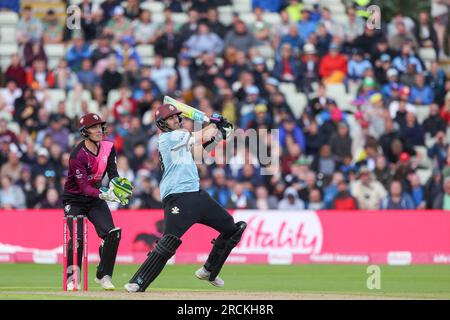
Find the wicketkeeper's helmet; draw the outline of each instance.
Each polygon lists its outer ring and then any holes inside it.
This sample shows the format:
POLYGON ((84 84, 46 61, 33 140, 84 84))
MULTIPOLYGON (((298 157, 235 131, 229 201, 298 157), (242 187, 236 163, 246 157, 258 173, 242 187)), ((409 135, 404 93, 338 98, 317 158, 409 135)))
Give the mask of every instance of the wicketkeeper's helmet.
POLYGON ((102 120, 100 116, 94 113, 88 113, 81 117, 79 123, 79 130, 81 134, 84 138, 88 138, 88 134, 87 129, 95 125, 100 124, 102 125, 102 129, 104 133, 106 130, 106 121, 102 120))
MULTIPOLYGON (((171 131, 167 124, 166 119, 173 115, 177 115, 179 116, 182 112, 180 111, 174 106, 170 104, 164 104, 159 107, 155 113, 156 124, 159 129, 165 132, 171 131)), ((180 122, 181 122, 181 117, 179 118, 180 122)))

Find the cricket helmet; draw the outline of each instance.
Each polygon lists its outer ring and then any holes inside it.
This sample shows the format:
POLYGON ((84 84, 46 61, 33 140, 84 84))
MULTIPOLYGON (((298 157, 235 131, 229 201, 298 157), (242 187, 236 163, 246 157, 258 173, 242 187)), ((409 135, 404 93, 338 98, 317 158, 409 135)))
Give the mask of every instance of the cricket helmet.
POLYGON ((81 117, 79 121, 79 130, 82 136, 86 138, 88 137, 88 134, 87 129, 95 125, 99 124, 103 125, 102 126, 103 131, 105 131, 105 127, 106 121, 102 120, 100 116, 94 113, 88 113, 81 117))
POLYGON ((167 124, 166 119, 174 115, 178 115, 179 117, 180 123, 181 121, 181 117, 179 116, 182 112, 177 109, 176 107, 171 104, 164 104, 159 107, 155 113, 156 124, 159 129, 165 132, 171 131, 167 124))

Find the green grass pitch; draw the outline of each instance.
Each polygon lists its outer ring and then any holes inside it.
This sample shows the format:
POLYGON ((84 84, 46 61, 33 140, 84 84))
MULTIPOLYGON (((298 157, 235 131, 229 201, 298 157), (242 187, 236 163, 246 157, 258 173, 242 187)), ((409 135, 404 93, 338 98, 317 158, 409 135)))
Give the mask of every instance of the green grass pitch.
MULTIPOLYGON (((197 281, 192 274, 200 266, 196 265, 168 265, 148 290, 190 292, 211 292, 211 296, 218 292, 228 291, 241 292, 265 292, 317 294, 337 294, 361 296, 382 296, 388 298, 425 298, 450 299, 450 265, 380 266, 381 274, 381 289, 368 290, 367 285, 367 280, 369 276, 366 265, 226 265, 223 269, 221 275, 226 283, 224 288, 216 288, 204 281, 197 281)), ((79 299, 79 296, 57 295, 46 295, 45 292, 61 292, 62 274, 62 267, 58 265, 32 264, 0 264, 0 299, 79 299)), ((138 265, 116 265, 114 275, 114 282, 116 286, 116 292, 123 292, 123 286, 131 277, 137 269, 138 265)), ((95 265, 90 265, 89 276, 90 291, 96 292, 101 290, 93 280, 95 276, 95 265)))

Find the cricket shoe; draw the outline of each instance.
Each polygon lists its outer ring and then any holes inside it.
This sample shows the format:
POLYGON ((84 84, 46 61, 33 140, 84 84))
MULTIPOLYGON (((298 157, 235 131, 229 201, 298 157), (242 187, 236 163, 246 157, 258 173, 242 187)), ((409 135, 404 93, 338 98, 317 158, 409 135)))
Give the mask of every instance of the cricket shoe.
POLYGON ((201 280, 206 280, 216 287, 222 287, 224 286, 224 282, 221 278, 217 276, 213 281, 210 281, 209 278, 211 272, 206 270, 204 267, 202 267, 196 271, 195 274, 196 277, 201 280))
POLYGON ((112 280, 110 276, 106 275, 101 279, 95 278, 95 282, 101 285, 103 289, 108 290, 106 291, 111 291, 115 290, 115 286, 112 284, 111 280, 112 280))
POLYGON ((134 283, 126 283, 124 286, 125 290, 130 293, 134 293, 139 292, 140 288, 140 286, 138 284, 134 283))

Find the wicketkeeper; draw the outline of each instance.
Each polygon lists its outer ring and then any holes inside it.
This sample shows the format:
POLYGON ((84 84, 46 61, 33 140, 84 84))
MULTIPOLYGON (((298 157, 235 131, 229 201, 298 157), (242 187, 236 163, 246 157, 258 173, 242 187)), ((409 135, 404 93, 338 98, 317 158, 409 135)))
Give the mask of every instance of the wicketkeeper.
MULTIPOLYGON (((77 145, 70 155, 68 176, 64 186, 64 191, 62 196, 65 215, 85 215, 94 226, 98 235, 102 240, 99 250, 100 262, 97 268, 95 281, 101 285, 105 290, 114 290, 115 288, 111 281, 118 248, 121 237, 121 229, 115 227, 111 212, 106 201, 114 201, 124 205, 128 204, 128 199, 131 195, 133 187, 127 179, 119 177, 116 164, 116 153, 112 142, 103 141, 106 126, 106 122, 101 119, 99 115, 92 113, 88 113, 79 120, 79 129, 84 140, 77 145), (109 188, 100 186, 106 172, 110 181, 109 188)), ((82 225, 79 225, 77 244, 78 252, 78 268, 81 268, 83 242, 82 235, 82 225)), ((68 267, 73 265, 72 240, 70 238, 68 248, 68 267)), ((68 280, 72 276, 73 268, 68 268, 68 280)), ((67 290, 73 290, 73 282, 69 281, 67 290)), ((69 222, 70 233, 72 237, 72 226, 69 222)))
POLYGON ((211 148, 223 138, 228 138, 232 131, 232 125, 224 118, 219 115, 213 115, 210 119, 213 125, 206 127, 194 134, 182 128, 181 112, 174 106, 169 104, 164 104, 157 109, 155 116, 157 127, 162 131, 158 140, 158 146, 163 174, 160 184, 161 197, 164 208, 164 214, 165 228, 163 236, 156 246, 148 255, 147 259, 125 287, 128 292, 143 292, 160 273, 169 259, 173 256, 182 242, 180 238, 194 223, 200 223, 217 230, 220 234, 213 242, 213 247, 205 264, 194 273, 197 278, 208 281, 215 286, 222 287, 224 282, 218 275, 229 254, 238 243, 246 227, 246 222, 235 223, 232 216, 206 192, 200 189, 198 171, 191 152, 203 151, 202 148, 211 148), (202 141, 202 137, 206 137, 206 141, 202 141))

